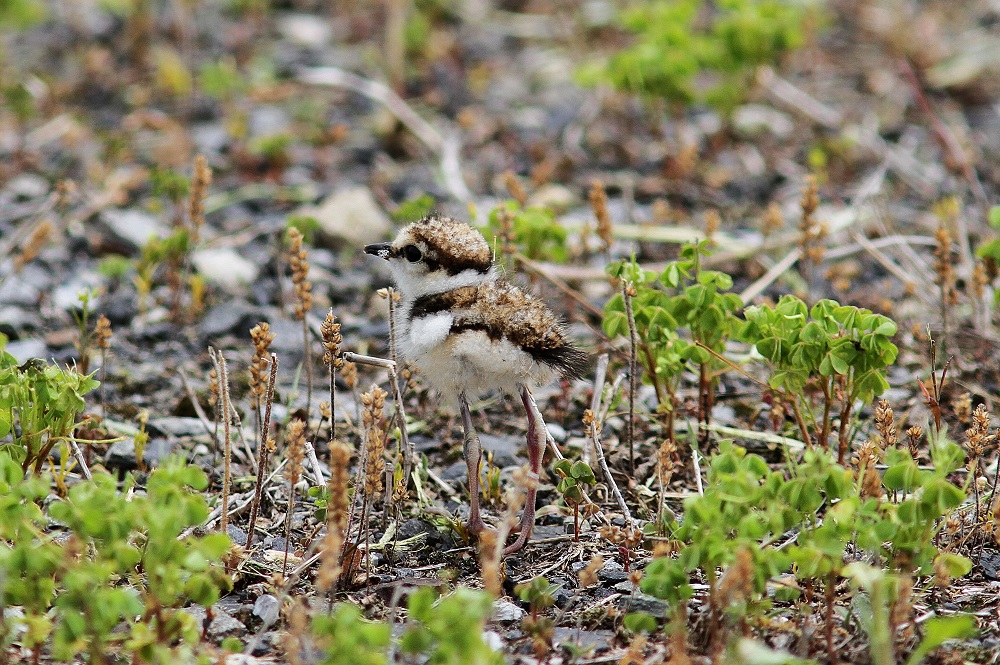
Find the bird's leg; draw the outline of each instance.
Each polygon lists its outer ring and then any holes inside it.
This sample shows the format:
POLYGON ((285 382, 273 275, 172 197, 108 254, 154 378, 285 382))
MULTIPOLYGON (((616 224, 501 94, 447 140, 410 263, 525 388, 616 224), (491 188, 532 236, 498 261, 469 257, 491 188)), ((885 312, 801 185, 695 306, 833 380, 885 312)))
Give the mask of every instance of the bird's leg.
POLYGON ((536 496, 543 451, 546 439, 546 432, 543 419, 526 385, 520 383, 518 387, 528 421, 528 428, 526 440, 527 444, 530 469, 528 486, 525 503, 520 524, 520 533, 516 541, 504 550, 505 555, 519 550, 525 545, 529 538, 534 524, 536 496))
POLYGON ((471 414, 467 400, 463 392, 459 397, 464 433, 464 440, 463 451, 466 463, 468 476, 468 487, 470 495, 470 512, 468 524, 468 530, 470 534, 476 536, 487 528, 481 517, 480 508, 479 483, 479 472, 481 460, 481 443, 472 422, 471 414))

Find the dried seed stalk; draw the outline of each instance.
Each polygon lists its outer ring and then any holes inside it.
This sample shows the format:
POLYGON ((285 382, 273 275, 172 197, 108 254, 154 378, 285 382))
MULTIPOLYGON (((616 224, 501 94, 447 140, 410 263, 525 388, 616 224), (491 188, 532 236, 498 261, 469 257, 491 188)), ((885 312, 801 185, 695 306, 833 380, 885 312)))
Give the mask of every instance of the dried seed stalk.
POLYGON ((340 356, 340 348, 343 338, 340 332, 341 324, 336 321, 332 308, 327 314, 325 319, 321 326, 324 352, 323 360, 329 371, 329 383, 330 397, 329 408, 330 436, 331 440, 335 440, 335 405, 336 396, 335 379, 337 370, 343 367, 344 361, 340 356))
POLYGON ((607 205, 607 196, 603 184, 599 180, 594 180, 591 185, 589 196, 589 201, 597 221, 596 234, 603 242, 605 251, 608 251, 613 241, 613 230, 611 217, 607 205))
POLYGON ((303 339, 305 354, 304 362, 306 371, 307 395, 307 403, 306 408, 307 418, 311 411, 312 373, 312 357, 307 318, 312 306, 312 286, 307 277, 309 269, 308 253, 303 245, 303 236, 297 228, 293 227, 288 230, 288 240, 289 244, 288 259, 291 269, 296 301, 294 312, 294 317, 302 323, 303 339))

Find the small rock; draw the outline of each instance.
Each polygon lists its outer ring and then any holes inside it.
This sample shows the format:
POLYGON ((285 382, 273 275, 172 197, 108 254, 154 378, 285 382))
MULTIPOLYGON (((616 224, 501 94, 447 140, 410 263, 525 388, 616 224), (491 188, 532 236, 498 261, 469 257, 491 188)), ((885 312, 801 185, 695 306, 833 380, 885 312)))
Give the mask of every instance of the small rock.
POLYGON ((285 38, 294 43, 301 46, 315 48, 323 47, 329 43, 332 35, 332 29, 330 23, 322 20, 314 14, 291 13, 281 16, 277 22, 278 29, 285 38))
POLYGON ((378 204, 369 190, 363 187, 355 187, 335 192, 329 196, 318 206, 303 206, 294 214, 314 217, 318 221, 321 233, 337 244, 345 244, 358 247, 385 239, 389 234, 392 228, 391 220, 378 204))
MULTIPOLYGON (((105 455, 104 462, 105 466, 110 469, 120 469, 124 471, 134 470, 138 468, 134 439, 130 437, 112 444, 105 455)), ((147 443, 143 451, 143 462, 148 467, 156 466, 160 460, 171 452, 171 446, 165 438, 154 438, 147 443)))
POLYGON ((207 155, 216 154, 220 153, 229 143, 231 139, 228 130, 220 123, 207 123, 193 126, 191 129, 191 137, 199 153, 207 155))
POLYGON ((291 130, 289 117, 285 111, 277 106, 263 105, 258 105, 251 112, 248 123, 249 135, 258 138, 286 134, 291 130))
POLYGON ((191 436, 205 433, 205 427, 200 419, 192 417, 166 416, 167 417, 156 418, 148 421, 147 428, 151 433, 157 433, 163 436, 171 436, 178 437, 191 436))
POLYGON ((501 468, 521 465, 525 461, 518 457, 517 453, 524 440, 519 437, 503 437, 487 434, 481 434, 480 439, 483 449, 492 452, 494 465, 501 468))
MULTIPOLYGON (((233 617, 217 605, 213 607, 213 617, 206 634, 215 639, 220 639, 225 637, 243 635, 246 631, 245 625, 233 617)), ((194 617, 201 626, 208 616, 205 608, 199 605, 192 605, 183 610, 194 617)))
POLYGON ((555 627, 553 634, 553 642, 557 644, 573 644, 579 650, 589 650, 602 651, 611 647, 615 636, 614 632, 609 630, 588 630, 573 628, 555 627))
POLYGON ((979 566, 982 568, 983 574, 988 580, 1000 580, 1000 552, 989 550, 984 550, 978 562, 979 566))
POLYGON ((273 595, 269 594, 265 594, 258 597, 254 604, 253 615, 261 619, 265 625, 271 625, 277 620, 280 608, 280 601, 273 595))
POLYGON ((0 283, 0 303, 7 305, 13 305, 37 308, 42 291, 47 289, 50 284, 50 277, 45 271, 30 263, 19 273, 6 276, 0 283))
POLYGON ((551 183, 543 185, 533 192, 527 201, 527 207, 538 207, 547 209, 555 213, 565 212, 577 204, 577 198, 570 189, 562 185, 551 183))
POLYGON ((439 472, 439 477, 446 482, 466 481, 467 469, 464 462, 457 462, 447 467, 439 472))
POLYGON ((22 173, 13 177, 7 182, 5 190, 13 195, 17 198, 26 199, 37 199, 47 194, 50 188, 49 181, 43 177, 35 174, 27 173, 22 173))
POLYGON ((618 600, 618 607, 624 612, 642 612, 650 615, 656 618, 666 618, 668 610, 667 602, 642 593, 636 593, 628 596, 621 596, 618 600))
POLYGON ((128 209, 108 209, 101 213, 101 220, 117 238, 124 241, 135 249, 139 249, 146 245, 150 239, 155 237, 162 238, 168 236, 168 228, 156 217, 137 209, 132 208, 128 209))
POLYGON ((628 579, 629 573, 627 573, 622 565, 614 561, 606 561, 602 569, 597 572, 598 579, 604 581, 617 583, 628 579))
POLYGON ((416 518, 411 518, 399 526, 397 530, 397 535, 400 540, 416 537, 422 534, 430 538, 437 535, 437 530, 434 525, 426 521, 416 518))
POLYGON ((504 646, 503 638, 495 631, 485 631, 482 633, 483 643, 495 652, 500 652, 504 646))
POLYGON ((215 285, 231 293, 236 293, 240 292, 256 280, 260 272, 257 264, 241 256, 232 248, 211 248, 196 251, 192 253, 192 264, 208 283, 215 285))
POLYGON ((20 365, 32 358, 36 358, 47 359, 49 354, 47 344, 42 340, 29 338, 8 342, 4 350, 15 358, 20 365))
POLYGON ((513 623, 519 621, 525 616, 526 612, 520 607, 514 603, 505 599, 499 599, 493 602, 493 620, 499 623, 513 623))
POLYGON ((245 546, 247 542, 247 532, 239 527, 232 525, 227 525, 227 534, 233 543, 241 546, 245 546))
POLYGON ((789 137, 794 130, 794 124, 791 118, 787 114, 772 107, 758 104, 746 104, 736 109, 733 114, 732 121, 734 129, 747 136, 754 136, 767 132, 780 139, 789 137))
POLYGON ((93 292, 103 285, 104 279, 98 273, 91 271, 71 273, 70 281, 59 285, 52 291, 52 303, 55 308, 64 311, 73 311, 80 310, 82 306, 81 295, 89 293, 88 307, 93 311, 104 311, 103 297, 93 292))
POLYGON ((622 582, 615 584, 613 588, 616 592, 624 594, 631 594, 635 589, 635 585, 627 580, 622 582))
POLYGON ((228 334, 248 336, 249 330, 262 319, 259 310, 245 301, 228 299, 209 309, 205 314, 200 325, 202 335, 210 339, 216 338, 228 334))
POLYGON ((566 430, 561 425, 554 423, 545 423, 549 433, 557 443, 562 443, 566 441, 568 436, 566 430))

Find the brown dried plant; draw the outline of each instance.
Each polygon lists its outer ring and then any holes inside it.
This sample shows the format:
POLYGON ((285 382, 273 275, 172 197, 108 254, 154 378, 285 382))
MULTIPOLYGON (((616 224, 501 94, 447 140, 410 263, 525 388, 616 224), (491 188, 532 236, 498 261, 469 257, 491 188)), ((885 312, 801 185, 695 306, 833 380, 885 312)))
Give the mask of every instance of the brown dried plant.
POLYGON ((330 446, 330 478, 328 482, 328 498, 326 518, 327 531, 321 546, 321 562, 317 577, 317 587, 329 594, 333 591, 342 572, 342 557, 344 541, 349 530, 349 489, 348 485, 350 456, 352 452, 349 446, 341 442, 333 441, 330 446))
POLYGON ((780 205, 772 201, 767 207, 761 220, 760 229, 762 234, 765 238, 784 228, 784 220, 780 205))
POLYGON ((374 498, 381 493, 384 487, 383 481, 385 440, 388 428, 388 422, 383 415, 387 392, 378 387, 373 385, 369 391, 362 394, 363 414, 362 423, 365 434, 365 467, 364 492, 367 497, 374 498))
POLYGON ((516 252, 516 236, 514 228, 514 214, 503 205, 498 210, 499 235, 501 255, 504 263, 509 269, 514 267, 514 259, 516 252))
POLYGON ((706 238, 714 247, 715 241, 715 235, 720 227, 721 225, 721 216, 717 209, 709 209, 704 214, 705 232, 706 238))
POLYGON ((207 187, 212 181, 212 172, 204 155, 197 155, 194 162, 192 183, 189 204, 189 218, 191 225, 191 241, 193 245, 200 239, 201 231, 205 223, 205 201, 207 194, 207 187))
MULTIPOLYGON (((259 433, 261 425, 261 406, 266 390, 267 378, 269 370, 270 347, 276 336, 270 329, 268 322, 260 322, 249 331, 253 345, 254 351, 249 368, 250 378, 249 383, 250 405, 256 415, 256 426, 259 433)), ((259 440, 263 441, 266 433, 261 433, 259 440)))
POLYGON ((589 201, 597 221, 596 234, 602 241, 604 245, 604 250, 608 251, 613 241, 613 229, 611 217, 607 204, 607 196, 603 183, 595 179, 591 185, 589 196, 589 201))
POLYGON ((388 423, 383 414, 387 392, 375 385, 361 395, 363 409, 362 426, 365 433, 363 476, 363 499, 361 515, 361 528, 364 533, 367 566, 370 573, 370 553, 368 545, 369 530, 368 525, 368 513, 371 506, 383 490, 384 459, 385 443, 388 427, 388 423))
POLYGON ((860 494, 862 498, 877 498, 883 496, 881 478, 876 466, 881 458, 882 449, 876 441, 866 440, 851 459, 856 471, 857 477, 861 479, 860 494))
POLYGON ((287 565, 289 548, 291 517, 295 503, 296 492, 295 488, 301 477, 306 445, 305 423, 300 420, 294 420, 288 424, 286 435, 286 464, 283 475, 289 484, 289 495, 285 520, 285 548, 284 553, 283 576, 287 576, 287 565))
POLYGON ((20 252, 14 259, 14 272, 18 272, 27 264, 34 260, 38 255, 54 233, 54 225, 48 220, 43 220, 37 224, 23 244, 20 252))
POLYGON ((595 554, 584 568, 579 571, 579 579, 581 588, 586 588, 596 585, 599 581, 597 574, 604 566, 604 559, 599 555, 595 554))
POLYGON ((478 545, 479 549, 480 566, 482 573, 483 589, 499 599, 502 593, 501 556, 502 548, 497 546, 498 536, 497 532, 493 530, 486 530, 480 536, 478 545))
POLYGON ((815 176, 807 176, 800 201, 801 215, 799 227, 799 246, 802 256, 803 274, 811 291, 816 268, 822 260, 824 252, 823 242, 827 234, 826 225, 814 219, 814 215, 819 205, 817 180, 815 176))
POLYGON ((505 186, 513 199, 522 207, 526 205, 527 199, 527 195, 519 180, 513 171, 507 170, 502 175, 505 186))
POLYGON ((281 636, 280 640, 282 649, 289 665, 302 665, 306 661, 302 658, 308 646, 309 620, 309 613, 304 599, 297 597, 291 597, 285 609, 286 613, 286 630, 281 636))
POLYGON ((874 417, 876 428, 879 434, 879 445, 882 450, 889 448, 894 448, 898 443, 898 438, 897 431, 894 420, 894 412, 887 400, 883 399, 877 403, 874 413, 874 417))
POLYGON ((321 326, 322 342, 324 351, 323 362, 328 367, 330 396, 329 409, 330 435, 331 440, 335 440, 335 418, 336 392, 335 384, 336 372, 343 367, 344 361, 340 356, 340 349, 343 339, 341 332, 341 324, 336 322, 332 308, 327 314, 321 326))
POLYGON ((270 358, 270 370, 264 404, 265 409, 263 420, 259 428, 257 472, 248 530, 247 547, 252 545, 264 484, 267 473, 269 455, 275 450, 275 442, 269 435, 270 429, 271 411, 278 366, 278 355, 271 353, 270 358))
POLYGON ((935 275, 935 283, 939 289, 939 304, 943 331, 941 341, 942 349, 946 349, 950 330, 950 307, 957 303, 956 277, 951 254, 952 237, 943 218, 935 233, 934 269, 935 275))
POLYGON ((969 472, 969 480, 973 487, 975 502, 975 524, 980 524, 980 489, 981 477, 985 472, 982 460, 985 453, 995 444, 996 434, 989 434, 990 422, 990 416, 985 403, 977 406, 972 415, 972 423, 970 428, 966 430, 968 456, 967 461, 967 468, 969 472))
POLYGON ((904 431, 906 432, 908 448, 912 457, 916 459, 919 449, 919 445, 923 437, 923 428, 919 426, 911 426, 904 431))
POLYGON ((105 387, 107 376, 107 368, 108 352, 110 348, 112 332, 110 321, 104 314, 100 314, 96 322, 93 334, 95 344, 101 352, 101 373, 99 397, 100 401, 102 418, 103 420, 105 413, 105 387))
POLYGON ((294 311, 294 315, 302 324, 307 390, 307 403, 306 408, 307 418, 311 411, 312 373, 312 357, 307 317, 312 305, 312 284, 307 278, 309 269, 308 252, 304 247, 302 234, 295 226, 288 229, 288 261, 291 269, 296 301, 294 311))

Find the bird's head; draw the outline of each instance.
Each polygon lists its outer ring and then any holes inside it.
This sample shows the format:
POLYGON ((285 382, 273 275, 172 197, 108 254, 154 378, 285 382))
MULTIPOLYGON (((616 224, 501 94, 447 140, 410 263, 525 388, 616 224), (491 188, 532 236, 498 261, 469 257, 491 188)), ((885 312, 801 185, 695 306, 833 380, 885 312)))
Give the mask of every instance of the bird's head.
POLYGON ((493 277, 491 250, 482 234, 463 222, 433 213, 428 216, 403 228, 393 242, 373 244, 365 247, 364 252, 387 260, 395 283, 405 297, 412 298, 481 283, 493 277))

